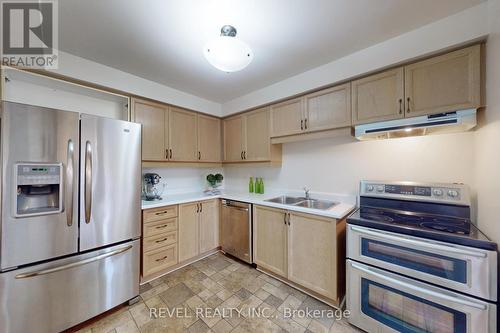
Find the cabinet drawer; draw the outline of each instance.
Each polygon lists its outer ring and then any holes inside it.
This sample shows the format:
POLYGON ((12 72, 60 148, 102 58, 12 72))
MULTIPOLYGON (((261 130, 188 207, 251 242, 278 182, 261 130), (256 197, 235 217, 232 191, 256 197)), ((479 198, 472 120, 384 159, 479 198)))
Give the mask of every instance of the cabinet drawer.
POLYGON ((143 254, 143 276, 146 276, 162 270, 167 268, 173 265, 177 264, 177 244, 173 244, 168 246, 157 249, 143 254))
POLYGON ((160 208, 144 210, 143 213, 143 219, 145 223, 161 220, 169 218, 177 217, 177 205, 173 205, 175 206, 160 207, 160 208))
POLYGON ((170 219, 162 220, 144 224, 143 235, 144 238, 158 235, 163 233, 172 231, 177 230, 177 218, 174 218, 170 219))
POLYGON ((155 236, 149 237, 144 238, 143 243, 143 251, 146 252, 165 246, 177 243, 177 231, 161 234, 155 236))

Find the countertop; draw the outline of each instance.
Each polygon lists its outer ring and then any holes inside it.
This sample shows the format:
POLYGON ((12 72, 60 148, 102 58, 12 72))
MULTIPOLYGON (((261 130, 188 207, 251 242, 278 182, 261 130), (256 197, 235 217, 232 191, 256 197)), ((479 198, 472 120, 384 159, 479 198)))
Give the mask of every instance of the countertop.
POLYGON ((162 200, 150 201, 142 201, 142 209, 156 208, 170 205, 174 205, 219 198, 245 202, 259 205, 283 209, 339 219, 343 218, 353 211, 356 206, 356 197, 351 195, 336 194, 328 193, 317 193, 311 192, 310 196, 314 199, 325 199, 337 202, 338 204, 328 210, 322 210, 275 203, 264 201, 281 195, 300 196, 304 196, 304 192, 294 191, 274 191, 269 193, 261 194, 246 193, 242 192, 227 190, 223 190, 221 194, 215 195, 198 191, 168 194, 164 195, 162 200))

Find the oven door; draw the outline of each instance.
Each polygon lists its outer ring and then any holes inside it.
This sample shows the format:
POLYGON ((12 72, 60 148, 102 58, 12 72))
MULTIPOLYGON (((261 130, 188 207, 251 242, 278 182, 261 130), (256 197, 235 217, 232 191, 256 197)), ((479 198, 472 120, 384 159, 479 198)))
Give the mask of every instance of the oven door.
POLYGON ((456 293, 392 273, 349 260, 347 260, 347 278, 350 282, 347 286, 347 308, 350 312, 348 322, 367 331, 380 333, 393 332, 420 333, 424 332, 435 333, 473 333, 480 332, 491 333, 496 332, 496 305, 456 293))
POLYGON ((347 233, 348 241, 347 257, 351 259, 369 264, 441 286, 493 301, 497 301, 497 255, 496 251, 491 251, 404 235, 364 227, 349 225, 347 233))

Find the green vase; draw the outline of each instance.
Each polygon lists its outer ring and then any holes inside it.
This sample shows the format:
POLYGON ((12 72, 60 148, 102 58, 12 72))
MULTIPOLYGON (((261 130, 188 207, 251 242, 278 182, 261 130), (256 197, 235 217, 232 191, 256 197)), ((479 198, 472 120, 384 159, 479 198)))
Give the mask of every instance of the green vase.
POLYGON ((249 193, 254 193, 254 186, 253 177, 250 177, 249 184, 249 193))

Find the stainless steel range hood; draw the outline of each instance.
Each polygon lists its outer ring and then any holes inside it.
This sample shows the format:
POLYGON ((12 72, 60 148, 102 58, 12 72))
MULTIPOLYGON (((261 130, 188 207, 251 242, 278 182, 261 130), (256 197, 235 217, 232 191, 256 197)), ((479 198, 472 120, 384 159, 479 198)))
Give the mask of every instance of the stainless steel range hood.
POLYGON ((439 114, 409 118, 366 124, 355 126, 355 137, 359 140, 385 139, 427 135, 468 131, 476 126, 477 122, 476 117, 476 109, 469 109, 453 112, 443 113, 439 114))

